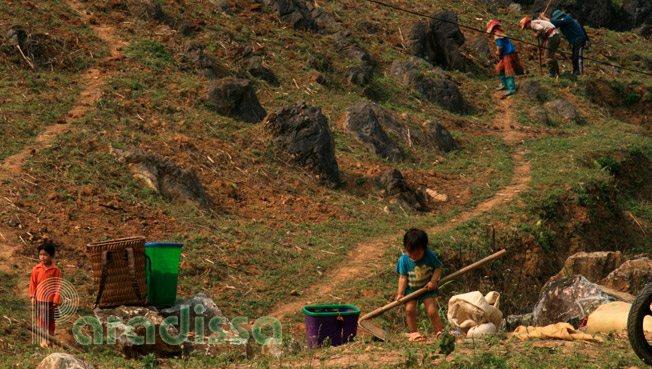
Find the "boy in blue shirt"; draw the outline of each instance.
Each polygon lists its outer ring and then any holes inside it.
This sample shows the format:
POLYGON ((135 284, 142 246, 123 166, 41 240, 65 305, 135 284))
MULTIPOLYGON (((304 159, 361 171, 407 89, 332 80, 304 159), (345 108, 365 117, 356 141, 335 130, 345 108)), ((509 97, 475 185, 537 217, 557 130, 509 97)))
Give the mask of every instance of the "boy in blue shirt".
POLYGON ((429 291, 415 299, 409 301, 405 303, 407 325, 410 332, 409 341, 419 341, 424 339, 417 329, 416 314, 417 300, 423 301, 428 316, 436 333, 437 339, 443 328, 438 312, 438 306, 435 296, 438 291, 436 287, 442 272, 442 264, 435 253, 428 249, 428 236, 423 230, 412 228, 404 235, 403 241, 405 252, 400 258, 397 264, 396 271, 399 275, 397 301, 409 294, 425 286, 429 291))
POLYGON ((588 38, 583 28, 569 15, 565 13, 560 9, 556 9, 552 14, 551 20, 542 13, 540 14, 540 18, 551 23, 560 30, 571 46, 572 44, 572 52, 573 74, 578 75, 583 75, 583 52, 588 38))

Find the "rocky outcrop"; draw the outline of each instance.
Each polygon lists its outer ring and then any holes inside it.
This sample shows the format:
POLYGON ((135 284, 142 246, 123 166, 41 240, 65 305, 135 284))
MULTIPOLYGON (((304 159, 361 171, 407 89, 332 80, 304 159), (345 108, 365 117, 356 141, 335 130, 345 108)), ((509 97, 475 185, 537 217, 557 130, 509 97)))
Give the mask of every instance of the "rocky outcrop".
POLYGON ((455 83, 449 80, 435 69, 432 65, 419 58, 411 58, 408 62, 403 62, 396 60, 392 63, 391 69, 391 73, 393 77, 405 83, 421 95, 421 99, 435 104, 449 111, 459 114, 466 114, 468 109, 466 101, 465 101, 455 83))
POLYGON ((197 206, 206 209, 208 208, 208 202, 206 194, 202 185, 195 171, 190 167, 182 169, 176 166, 172 161, 138 149, 127 150, 113 149, 112 151, 121 160, 127 164, 134 177, 143 180, 147 186, 167 199, 181 204, 197 206))
POLYGON ((652 25, 652 3, 648 0, 625 0, 621 2, 620 8, 616 10, 617 16, 613 17, 611 28, 621 31, 627 31, 642 25, 652 25))
POLYGON ((490 66, 492 62, 491 57, 492 57, 490 48, 488 43, 486 39, 482 38, 475 38, 468 43, 468 46, 475 56, 481 65, 486 67, 490 66))
POLYGON ((362 86, 370 83, 373 76, 373 68, 376 62, 372 56, 356 42, 353 39, 349 30, 343 30, 333 35, 333 41, 338 52, 346 57, 355 64, 355 65, 347 69, 345 75, 348 81, 355 85, 362 86))
POLYGON ((566 259, 562 268, 555 276, 551 277, 547 284, 575 275, 581 275, 586 278, 589 282, 597 283, 609 275, 613 271, 619 267, 625 262, 625 258, 620 251, 601 251, 588 253, 586 252, 581 252, 571 255, 566 259))
POLYGON ((390 203, 394 203, 406 208, 413 210, 426 210, 426 200, 423 191, 419 191, 412 188, 406 183, 400 171, 396 169, 393 169, 378 176, 373 177, 371 181, 372 187, 374 191, 384 198, 389 199, 390 203))
POLYGON ((638 258, 640 259, 629 260, 623 263, 617 269, 613 270, 610 274, 600 281, 600 284, 620 291, 630 293, 635 295, 646 285, 652 281, 652 260, 645 258, 638 258))
POLYGON ((186 21, 180 18, 166 14, 163 9, 159 0, 128 0, 124 3, 127 9, 131 14, 143 19, 160 23, 165 25, 183 34, 188 34, 194 29, 186 21))
POLYGON ((575 108, 571 103, 564 99, 560 98, 552 101, 546 102, 543 106, 545 110, 549 113, 558 115, 567 120, 576 122, 580 122, 580 118, 575 108))
POLYGON ((545 125, 549 125, 550 121, 547 113, 546 110, 539 106, 534 106, 530 111, 530 117, 535 121, 545 125))
POLYGON ((347 109, 344 124, 345 128, 364 146, 372 153, 384 159, 394 162, 402 161, 404 157, 398 145, 388 137, 378 117, 371 104, 366 102, 362 102, 347 109))
POLYGON ((227 77, 211 83, 205 95, 205 99, 213 108, 219 114, 250 123, 256 123, 261 121, 267 114, 257 98, 255 91, 250 80, 227 77))
POLYGON ((465 40, 464 36, 460 30, 457 21, 457 16, 453 11, 448 10, 437 13, 432 19, 426 21, 420 21, 415 23, 410 31, 406 36, 406 45, 412 54, 425 60, 434 65, 440 66, 446 69, 451 69, 462 70, 464 67, 464 60, 459 51, 459 47, 463 44, 465 40))
POLYGON ((93 369, 92 366, 78 359, 72 355, 64 353, 53 353, 48 355, 44 360, 40 362, 36 369, 93 369))
POLYGON ((541 96, 540 94, 541 88, 540 82, 533 80, 526 80, 520 84, 518 91, 519 93, 524 95, 528 97, 533 100, 540 100, 541 96))
POLYGON ((319 178, 325 180, 333 186, 339 182, 339 168, 334 154, 335 150, 333 137, 326 118, 322 113, 320 108, 310 106, 303 102, 284 106, 267 116, 263 122, 264 127, 272 134, 274 143, 284 159, 289 162, 297 164, 318 174, 319 178))
POLYGON ((428 141, 432 143, 431 145, 435 147, 435 148, 444 152, 448 152, 459 149, 457 143, 448 130, 438 122, 433 120, 429 120, 424 123, 424 127, 428 141))

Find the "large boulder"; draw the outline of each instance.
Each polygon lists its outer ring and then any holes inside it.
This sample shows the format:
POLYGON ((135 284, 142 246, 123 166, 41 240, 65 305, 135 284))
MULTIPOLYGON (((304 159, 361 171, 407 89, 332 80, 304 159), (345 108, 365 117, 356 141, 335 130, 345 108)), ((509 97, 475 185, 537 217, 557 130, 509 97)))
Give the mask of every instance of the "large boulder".
POLYGON ((227 77, 211 83, 205 95, 205 98, 219 114, 241 120, 245 122, 254 123, 260 122, 268 114, 258 100, 252 84, 250 80, 227 77))
POLYGON ((339 180, 339 168, 334 154, 335 150, 333 137, 326 118, 322 113, 320 108, 310 106, 303 102, 283 106, 267 116, 263 122, 264 127, 272 134, 275 145, 281 150, 283 156, 288 161, 298 164, 315 172, 323 179, 332 184, 337 184, 339 180))
MULTIPOLYGON (((546 15, 549 17, 554 9, 561 9, 570 14, 574 19, 579 21, 583 25, 588 25, 594 28, 607 27, 610 25, 614 16, 611 0, 596 0, 592 1, 578 0, 551 0, 549 9, 546 15)), ((535 0, 531 7, 531 14, 538 14, 544 10, 548 4, 550 0, 535 0)))
POLYGON ((576 327, 585 318, 600 305, 614 301, 618 301, 630 299, 630 296, 624 296, 617 291, 596 284, 589 281, 584 277, 580 275, 574 275, 548 284, 543 291, 540 299, 535 306, 533 310, 533 318, 537 326, 544 326, 550 324, 561 322, 566 322, 571 324, 576 327))
POLYGON ((366 102, 361 102, 347 109, 344 125, 347 130, 372 153, 384 159, 394 162, 398 162, 403 160, 403 155, 400 149, 388 136, 384 130, 380 121, 374 110, 370 104, 366 102))
POLYGON ((423 191, 416 191, 406 183, 400 171, 396 169, 393 169, 371 179, 372 189, 381 196, 385 198, 390 199, 390 203, 394 203, 412 210, 426 210, 426 200, 423 191))
POLYGON ((429 63, 417 58, 413 58, 406 62, 402 62, 395 60, 392 64, 390 71, 393 77, 407 84, 421 95, 421 99, 435 104, 449 111, 459 114, 467 114, 468 107, 456 84, 440 74, 429 63), (424 69, 428 66, 432 69, 424 69))
POLYGON ((396 138, 404 142, 409 146, 417 145, 418 146, 424 146, 428 145, 428 139, 422 129, 411 127, 394 118, 387 110, 376 104, 369 102, 360 102, 361 109, 369 109, 374 112, 380 124, 386 132, 393 134, 396 138))
POLYGON ((529 114, 530 117, 535 121, 545 125, 549 125, 550 124, 550 120, 548 116, 548 114, 545 109, 540 106, 536 106, 532 108, 531 107, 529 114))
POLYGON ((191 205, 198 206, 205 209, 209 207, 206 193, 196 173, 192 167, 182 169, 176 166, 172 161, 138 149, 122 150, 113 148, 112 151, 119 159, 127 164, 134 177, 138 178, 144 181, 146 185, 167 199, 185 205, 191 205))
POLYGON ((541 86, 539 81, 529 79, 521 83, 519 87, 518 92, 528 97, 533 100, 539 100, 541 96, 540 97, 541 86))
POLYGON ((426 134, 433 146, 440 150, 444 152, 449 152, 458 149, 457 143, 448 130, 438 122, 433 120, 429 120, 424 123, 424 127, 426 134))
POLYGON ((603 285, 623 292, 631 293, 635 295, 646 285, 652 281, 652 260, 645 258, 638 258, 640 259, 629 260, 625 262, 599 282, 603 285))
POLYGON ((92 366, 76 358, 72 355, 64 353, 52 353, 39 363, 36 369, 93 369, 92 366))
POLYGON ((460 70, 464 68, 464 60, 459 51, 459 47, 463 44, 465 40, 464 36, 460 30, 457 21, 457 15, 452 11, 446 10, 436 14, 433 18, 428 21, 420 21, 415 23, 410 31, 406 36, 406 45, 413 55, 420 57, 433 64, 441 66, 447 69, 455 69, 460 70))
POLYGON ((625 262, 625 258, 620 251, 600 251, 588 253, 586 252, 581 252, 571 255, 565 260, 564 265, 560 271, 546 283, 557 281, 575 275, 583 275, 589 282, 597 283, 609 275, 613 271, 619 267, 625 262))
POLYGON ((543 105, 544 109, 549 113, 555 114, 560 116, 565 119, 570 121, 579 122, 580 118, 575 108, 571 103, 564 99, 558 99, 547 102, 543 105))

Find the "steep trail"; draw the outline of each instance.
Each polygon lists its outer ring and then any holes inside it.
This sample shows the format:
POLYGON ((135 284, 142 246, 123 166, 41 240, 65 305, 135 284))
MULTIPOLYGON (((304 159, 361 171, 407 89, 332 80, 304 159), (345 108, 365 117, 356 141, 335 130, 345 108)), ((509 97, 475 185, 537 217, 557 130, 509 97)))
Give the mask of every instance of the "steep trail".
MULTIPOLYGON (((6 158, 0 165, 0 181, 18 178, 30 178, 29 174, 23 169, 26 160, 32 155, 44 147, 48 147, 59 136, 69 131, 72 122, 85 116, 90 109, 96 104, 102 94, 102 88, 107 78, 111 76, 112 71, 111 66, 113 62, 123 57, 121 50, 128 43, 118 37, 118 33, 112 26, 100 24, 95 26, 90 20, 92 15, 84 9, 84 5, 76 0, 70 0, 68 4, 109 48, 109 55, 103 59, 99 60, 79 77, 78 84, 81 88, 80 96, 72 108, 62 117, 48 127, 34 139, 33 143, 26 145, 21 152, 6 158)), ((18 290, 22 297, 28 298, 28 292, 25 287, 29 282, 29 274, 32 268, 37 262, 36 258, 32 258, 16 255, 15 251, 23 244, 27 244, 26 240, 20 236, 20 228, 13 228, 0 222, 0 271, 11 273, 19 270, 18 290)), ((18 210, 18 222, 20 225, 20 209, 13 204, 18 199, 12 199, 13 192, 8 188, 4 188, 0 193, 2 206, 13 207, 18 210)))
MULTIPOLYGON (((485 212, 499 207, 516 198, 520 192, 526 189, 531 179, 530 174, 531 170, 530 165, 525 159, 525 149, 520 146, 529 136, 526 129, 520 127, 513 117, 513 98, 501 99, 502 91, 495 95, 498 106, 490 135, 500 139, 512 148, 513 174, 509 185, 499 191, 492 197, 480 203, 472 209, 463 212, 449 222, 431 228, 426 230, 430 235, 451 229, 459 224, 475 218, 485 212)), ((291 300, 278 303, 268 315, 281 319, 302 310, 303 306, 312 304, 317 299, 323 296, 330 296, 337 300, 337 290, 351 281, 371 275, 383 264, 381 260, 383 253, 400 239, 401 235, 385 235, 385 236, 362 243, 349 252, 346 261, 340 266, 325 272, 320 284, 311 286, 310 290, 304 291, 303 295, 291 300), (356 257, 365 254, 364 258, 356 257)))

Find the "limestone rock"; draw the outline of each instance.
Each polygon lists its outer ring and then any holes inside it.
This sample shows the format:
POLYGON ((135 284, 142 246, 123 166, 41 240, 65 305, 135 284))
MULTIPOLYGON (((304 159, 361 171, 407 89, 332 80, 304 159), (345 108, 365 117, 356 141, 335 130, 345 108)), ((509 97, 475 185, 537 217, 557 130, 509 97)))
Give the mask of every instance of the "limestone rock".
MULTIPOLYGON (((434 78, 429 71, 423 69, 428 63, 418 59, 412 59, 407 62, 394 61, 391 67, 391 73, 393 77, 407 84, 413 89, 418 92, 423 100, 428 101, 454 113, 462 114, 466 114, 468 108, 466 103, 455 83, 438 74, 434 78)), ((432 70, 436 73, 436 69, 432 70)))
POLYGON ((645 258, 640 258, 633 260, 629 260, 621 264, 617 269, 613 270, 610 274, 600 281, 600 284, 620 291, 630 293, 635 295, 646 285, 652 280, 652 260, 645 258))
POLYGON ((599 251, 590 253, 584 252, 580 252, 572 255, 567 258, 562 269, 546 283, 550 283, 568 277, 575 275, 583 275, 589 282, 597 283, 607 276, 613 271, 619 267, 625 262, 625 258, 620 251, 599 251))
POLYGON ((92 366, 76 358, 72 355, 64 353, 53 353, 48 355, 44 360, 40 362, 36 369, 93 369, 92 366))
POLYGON ((383 197, 390 198, 390 202, 406 207, 413 210, 426 210, 426 201, 422 192, 416 191, 406 183, 400 171, 396 169, 393 169, 378 176, 373 177, 371 181, 373 189, 383 197))
POLYGON ((530 111, 530 115, 532 119, 538 122, 549 126, 550 122, 547 111, 546 110, 539 106, 534 106, 530 111))
POLYGON ((254 123, 260 122, 267 114, 257 98, 255 91, 252 84, 249 80, 227 77, 214 82, 210 85, 206 94, 205 98, 219 114, 241 120, 245 122, 254 123))
POLYGON ((464 43, 465 39, 457 23, 457 15, 452 11, 446 10, 436 14, 430 21, 420 21, 415 23, 410 31, 406 36, 406 45, 413 55, 420 57, 433 64, 441 66, 447 69, 453 69, 460 70, 464 68, 464 61, 459 51, 459 47, 464 43))
POLYGON ((457 143, 448 130, 438 122, 433 120, 429 120, 424 123, 424 127, 426 135, 435 147, 440 150, 444 152, 448 152, 459 149, 457 143))
POLYGON ((535 80, 527 80, 522 82, 519 87, 518 92, 528 97, 533 100, 540 100, 540 92, 541 86, 539 82, 535 80))
POLYGON ((367 102, 362 102, 347 109, 346 116, 344 124, 347 130, 372 153, 393 162, 403 161, 403 155, 398 146, 388 137, 372 107, 367 102))
POLYGON ((573 105, 564 99, 558 99, 544 103, 544 108, 547 112, 559 115, 563 118, 572 121, 579 122, 579 115, 573 105))
POLYGON ((330 184, 335 186, 339 181, 339 168, 334 155, 335 151, 334 140, 326 118, 322 113, 320 108, 310 106, 303 102, 283 106, 267 116, 263 122, 265 129, 272 133, 274 143, 281 151, 287 161, 301 165, 315 172, 330 184))
POLYGON ((183 204, 196 205, 206 209, 208 208, 208 203, 207 196, 201 183, 194 169, 190 167, 182 169, 176 166, 171 160, 157 157, 156 155, 137 149, 128 150, 112 149, 119 159, 127 163, 134 177, 138 178, 144 181, 146 185, 169 200, 183 204))

